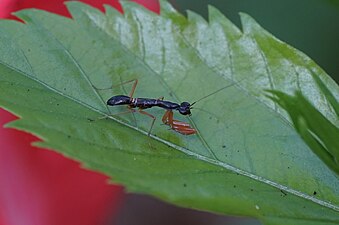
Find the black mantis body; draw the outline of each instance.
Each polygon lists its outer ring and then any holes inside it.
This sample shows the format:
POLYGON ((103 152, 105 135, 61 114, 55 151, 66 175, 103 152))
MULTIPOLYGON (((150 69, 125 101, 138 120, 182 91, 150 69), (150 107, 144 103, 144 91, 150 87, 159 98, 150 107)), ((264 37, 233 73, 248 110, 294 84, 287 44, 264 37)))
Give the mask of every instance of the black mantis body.
POLYGON ((173 111, 177 111, 183 115, 191 115, 191 111, 192 107, 195 103, 212 95, 222 90, 235 84, 235 83, 224 87, 196 101, 191 104, 188 102, 176 103, 168 101, 164 101, 162 96, 158 99, 146 98, 132 98, 138 82, 137 78, 133 80, 127 81, 121 84, 122 85, 127 83, 134 82, 132 89, 129 96, 124 95, 120 95, 114 96, 107 100, 107 105, 112 106, 123 105, 127 105, 129 110, 128 112, 136 112, 135 108, 138 108, 138 112, 142 114, 146 115, 152 118, 152 124, 148 134, 149 136, 152 130, 156 117, 151 114, 142 110, 154 107, 159 107, 167 110, 166 111, 162 118, 162 122, 166 125, 170 126, 173 130, 181 134, 186 135, 190 135, 195 134, 198 132, 187 123, 182 121, 175 120, 173 117, 173 111))

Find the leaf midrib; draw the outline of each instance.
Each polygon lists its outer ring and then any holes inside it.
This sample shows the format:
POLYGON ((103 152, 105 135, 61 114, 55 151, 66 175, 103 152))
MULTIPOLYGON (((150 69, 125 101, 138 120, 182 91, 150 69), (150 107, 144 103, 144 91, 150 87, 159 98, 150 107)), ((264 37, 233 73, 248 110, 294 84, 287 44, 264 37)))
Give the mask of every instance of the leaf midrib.
MULTIPOLYGON (((214 158, 212 159, 196 153, 188 149, 174 144, 170 142, 153 135, 151 137, 178 150, 183 152, 186 154, 210 163, 216 165, 220 166, 233 172, 238 173, 253 179, 267 184, 296 195, 303 198, 307 199, 319 204, 339 211, 339 207, 325 201, 317 199, 313 196, 305 194, 301 192, 267 179, 250 173, 228 164, 217 159, 217 158, 208 144, 205 140, 201 135, 193 119, 192 118, 188 118, 193 125, 197 131, 198 137, 203 145, 214 158)), ((179 99, 175 93, 171 89, 161 76, 160 76, 146 63, 144 59, 135 54, 121 42, 121 40, 116 38, 108 33, 99 25, 98 25, 96 21, 91 19, 87 12, 83 11, 89 20, 96 24, 96 27, 109 37, 120 44, 124 50, 126 52, 132 55, 137 59, 160 80, 167 89, 172 93, 175 100, 179 102, 179 99)), ((267 67, 266 57, 265 56, 260 49, 257 43, 250 37, 260 51, 261 56, 265 62, 265 67, 271 86, 273 85, 270 79, 271 77, 270 71, 267 67)), ((187 43, 186 39, 180 31, 179 33, 186 46, 196 52, 195 48, 187 43)), ((213 72, 219 74, 219 73, 215 71, 204 61, 202 57, 198 53, 198 58, 213 72)), ((132 128, 137 130, 142 133, 146 134, 146 132, 136 127, 131 126, 132 128)), ((231 67, 234 68, 233 63, 231 60, 231 67)), ((284 118, 285 122, 287 122, 290 126, 290 123, 284 118)), ((140 21, 136 18, 136 19, 140 25, 140 21)), ((267 108, 272 109, 264 104, 267 108)), ((123 122, 118 120, 114 118, 116 121, 123 122)), ((109 118, 114 119, 110 116, 109 118)), ((282 116, 279 114, 280 118, 282 116)))
MULTIPOLYGON (((310 195, 305 194, 301 192, 280 184, 259 176, 250 173, 228 164, 227 163, 198 154, 186 148, 179 146, 168 141, 158 137, 151 134, 150 137, 179 151, 194 158, 223 168, 255 180, 285 191, 323 206, 334 210, 339 212, 339 206, 334 205, 330 203, 316 198, 310 195)), ((0 61, 1 64, 18 73, 24 76, 29 78, 62 96, 67 98, 102 115, 104 115, 113 120, 123 125, 133 129, 145 135, 145 137, 149 133, 140 129, 107 114, 107 112, 103 112, 95 108, 88 104, 63 93, 60 91, 50 86, 46 83, 28 74, 27 73, 8 64, 0 61)), ((150 70, 156 74, 154 70, 145 62, 136 55, 132 54, 146 66, 150 70)), ((162 80, 163 84, 170 90, 171 90, 164 80, 157 76, 157 78, 162 80)), ((123 48, 129 52, 131 51, 118 40, 123 48)), ((117 40, 110 35, 104 31, 107 35, 117 41, 117 40)), ((175 93, 173 98, 178 99, 175 93)), ((75 58, 71 57, 75 60, 73 61, 76 62, 75 58)), ((29 62, 27 62, 30 66, 29 62)))
MULTIPOLYGON (((163 78, 156 73, 144 60, 144 59, 135 54, 127 47, 122 43, 120 39, 119 40, 108 33, 103 29, 101 27, 96 21, 91 19, 91 17, 87 12, 83 11, 83 12, 87 17, 87 18, 95 24, 96 24, 97 28, 100 30, 109 37, 113 39, 116 42, 118 42, 125 52, 132 55, 144 65, 148 70, 152 72, 152 74, 156 76, 156 78, 160 80, 160 81, 171 94, 172 92, 172 97, 178 102, 179 102, 179 98, 178 97, 175 93, 168 85, 163 78)), ((216 159, 218 159, 217 158, 212 150, 209 146, 205 139, 202 137, 199 131, 192 118, 188 118, 193 125, 194 128, 198 131, 197 134, 200 141, 206 149, 211 156, 216 159)), ((139 23, 140 23, 138 19, 136 19, 139 23)), ((144 47, 143 50, 144 52, 144 47)), ((133 127, 136 128, 138 127, 133 127)))

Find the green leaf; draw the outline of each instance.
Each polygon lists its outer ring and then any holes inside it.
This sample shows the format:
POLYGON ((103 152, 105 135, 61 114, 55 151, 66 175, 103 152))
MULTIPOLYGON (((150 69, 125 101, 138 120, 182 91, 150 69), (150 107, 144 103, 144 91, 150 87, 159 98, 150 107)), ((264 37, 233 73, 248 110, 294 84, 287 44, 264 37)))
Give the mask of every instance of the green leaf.
POLYGON ((309 148, 299 136, 285 111, 265 96, 264 88, 291 93, 300 90, 322 114, 337 127, 338 123, 337 117, 311 75, 312 71, 317 74, 336 99, 339 95, 338 86, 307 56, 273 37, 246 14, 241 14, 243 33, 214 8, 209 6, 209 23, 190 11, 187 19, 174 10, 167 2, 162 1, 162 13, 158 15, 130 2, 123 2, 124 15, 106 6, 106 14, 78 2, 67 3, 74 20, 37 10, 26 10, 15 14, 26 23, 0 20, 0 105, 19 116, 19 120, 12 122, 6 126, 31 132, 41 138, 35 145, 55 150, 82 163, 84 167, 110 175, 113 182, 124 184, 129 191, 149 194, 178 205, 225 214, 249 216, 258 218, 265 224, 338 224, 339 185, 338 178, 309 148), (159 121, 164 112, 161 108, 147 110, 158 118, 152 131, 152 137, 147 136, 151 121, 148 117, 138 114, 113 115, 126 111, 125 107, 107 107, 105 102, 109 97, 131 91, 129 85, 106 90, 102 89, 136 78, 140 80, 134 96, 158 98, 163 95, 166 100, 177 102, 196 100, 230 84, 234 85, 197 103, 192 116, 188 118, 175 114, 176 119, 187 121, 198 130, 198 135, 184 136, 169 129, 159 121), (110 114, 109 119, 97 119, 110 114))
MULTIPOLYGON (((270 98, 276 102, 289 113, 295 127, 298 132, 314 153, 318 155, 333 171, 339 174, 339 144, 338 140, 339 134, 339 129, 329 122, 322 114, 317 111, 313 105, 309 103, 307 100, 298 90, 294 96, 291 96, 279 91, 268 91, 274 94, 270 98)), ((338 108, 338 102, 332 102, 333 96, 329 95, 329 102, 337 106, 333 108, 338 108)), ((325 87, 321 81, 317 80, 321 84, 324 89, 325 87)))
POLYGON ((314 79, 318 85, 325 97, 328 103, 332 106, 335 113, 338 118, 339 116, 339 104, 335 97, 331 92, 321 80, 316 74, 312 73, 312 75, 314 79))

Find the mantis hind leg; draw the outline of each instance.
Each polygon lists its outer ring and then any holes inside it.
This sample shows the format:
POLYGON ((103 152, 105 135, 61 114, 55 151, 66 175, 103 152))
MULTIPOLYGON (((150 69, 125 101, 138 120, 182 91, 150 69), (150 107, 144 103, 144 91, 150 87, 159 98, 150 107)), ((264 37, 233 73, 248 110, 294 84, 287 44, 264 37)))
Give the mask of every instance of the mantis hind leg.
MULTIPOLYGON (((112 89, 119 86, 122 86, 125 93, 127 95, 125 88, 124 89, 123 85, 134 82, 133 83, 131 90, 128 96, 131 98, 132 98, 136 89, 138 83, 138 79, 133 79, 131 80, 125 81, 115 85, 113 85, 107 88, 99 88, 93 87, 97 90, 107 90, 112 89)), ((128 106, 128 110, 126 111, 121 112, 113 114, 111 114, 108 116, 104 116, 99 118, 99 119, 108 118, 109 116, 113 116, 126 114, 135 112, 135 110, 128 106)), ((136 126, 137 126, 137 122, 135 117, 133 113, 133 119, 136 126)), ((110 113, 111 113, 109 109, 107 108, 109 112, 110 113)))
POLYGON ((151 126, 148 132, 148 136, 150 136, 151 132, 155 122, 156 118, 155 116, 147 112, 143 111, 142 112, 142 108, 141 110, 140 108, 138 112, 142 114, 146 115, 152 118, 152 121, 151 126))
POLYGON ((93 87, 97 90, 108 90, 112 89, 116 87, 122 86, 126 84, 134 82, 132 86, 132 88, 130 92, 129 97, 133 97, 133 95, 135 91, 136 87, 138 83, 138 79, 134 79, 126 81, 125 81, 119 84, 113 85, 107 88, 99 88, 93 87))

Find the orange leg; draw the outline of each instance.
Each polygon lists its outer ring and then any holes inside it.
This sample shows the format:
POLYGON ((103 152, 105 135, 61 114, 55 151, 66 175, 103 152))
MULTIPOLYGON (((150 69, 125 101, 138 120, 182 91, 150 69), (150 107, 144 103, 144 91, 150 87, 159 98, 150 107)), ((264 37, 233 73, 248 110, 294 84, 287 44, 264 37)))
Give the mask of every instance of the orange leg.
POLYGON ((163 123, 170 126, 175 131, 184 135, 191 135, 196 133, 196 130, 189 125, 188 123, 176 120, 173 119, 173 113, 171 110, 167 110, 164 115, 162 119, 163 123))
MULTIPOLYGON (((129 97, 132 98, 135 91, 136 87, 138 83, 138 79, 131 79, 133 80, 129 80, 121 83, 117 85, 112 85, 110 88, 98 89, 101 90, 111 89, 115 87, 124 85, 129 83, 134 82, 132 88, 130 92, 129 97)), ((125 111, 114 115, 120 115, 124 114, 131 113, 135 112, 137 110, 132 109, 129 105, 128 107, 127 105, 128 111, 125 111)), ((136 121, 134 114, 133 116, 135 123, 136 124, 137 124, 136 121)))
POLYGON ((135 80, 131 80, 123 83, 123 84, 131 82, 135 81, 134 82, 134 83, 132 87, 131 91, 129 95, 130 98, 132 98, 135 91, 136 87, 138 83, 138 79, 133 79, 135 80))
POLYGON ((171 110, 167 110, 163 116, 162 118, 162 122, 167 125, 169 125, 169 114, 172 113, 172 119, 173 117, 173 112, 171 110))
POLYGON ((148 133, 148 135, 149 137, 151 132, 156 119, 156 117, 151 114, 148 113, 144 111, 141 110, 143 109, 139 109, 139 111, 138 112, 142 114, 146 115, 152 118, 152 122, 151 127, 148 133))
POLYGON ((95 88, 98 90, 104 90, 113 89, 114 87, 121 86, 125 84, 127 84, 133 82, 135 83, 133 85, 130 93, 129 96, 129 97, 133 98, 132 97, 135 91, 136 87, 138 83, 138 79, 131 79, 133 80, 129 80, 121 83, 117 85, 112 85, 111 87, 107 88, 95 88))

